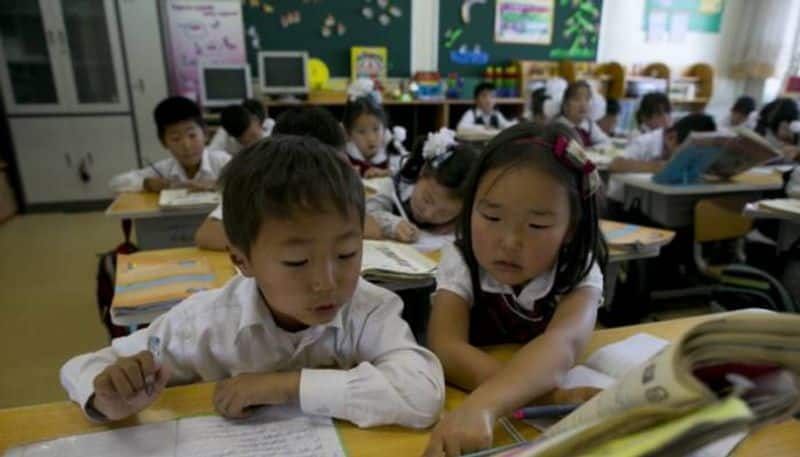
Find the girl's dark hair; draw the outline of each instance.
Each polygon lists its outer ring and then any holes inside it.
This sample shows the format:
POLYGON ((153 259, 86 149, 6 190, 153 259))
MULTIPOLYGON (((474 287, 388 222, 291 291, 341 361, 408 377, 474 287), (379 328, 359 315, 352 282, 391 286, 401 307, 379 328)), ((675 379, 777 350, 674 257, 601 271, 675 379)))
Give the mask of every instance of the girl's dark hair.
POLYGON ((547 93, 545 88, 539 88, 532 91, 531 96, 531 111, 534 117, 541 117, 545 115, 544 109, 544 105, 546 101, 550 98, 547 93))
POLYGON ((416 141, 408 158, 404 163, 397 175, 398 180, 411 184, 415 183, 421 177, 432 176, 437 183, 450 190, 450 194, 455 198, 463 199, 465 195, 465 181, 470 168, 478 157, 478 150, 471 145, 464 143, 458 143, 447 149, 452 153, 448 158, 439 163, 434 164, 433 160, 426 160, 423 156, 423 149, 426 137, 420 136, 416 141))
POLYGON ((745 95, 741 96, 737 99, 732 107, 732 111, 734 111, 746 116, 756 109, 756 102, 754 98, 750 96, 745 95))
POLYGON ((582 171, 565 165, 554 155, 552 147, 528 142, 531 138, 553 146, 558 137, 565 137, 569 140, 579 141, 571 128, 556 122, 545 124, 528 122, 518 124, 502 131, 488 144, 472 168, 467 178, 464 205, 456 227, 456 244, 469 267, 476 303, 480 293, 479 266, 472 246, 471 215, 479 185, 484 175, 491 170, 500 169, 505 172, 523 167, 532 167, 549 174, 562 183, 568 191, 570 204, 570 221, 573 234, 571 239, 563 245, 559 255, 554 284, 546 299, 552 301, 555 295, 569 292, 586 277, 595 260, 604 271, 607 260, 607 247, 599 226, 597 195, 584 196, 580 185, 584 178, 582 171))
POLYGON ((371 96, 364 96, 353 100, 348 100, 344 108, 343 119, 342 121, 343 125, 348 132, 352 129, 357 119, 364 114, 372 115, 378 118, 385 127, 389 126, 388 117, 378 101, 371 96))
POLYGON ((782 122, 792 122, 800 118, 800 111, 796 102, 789 98, 778 98, 763 107, 759 113, 758 121, 755 130, 762 135, 766 135, 768 130, 774 134, 778 132, 779 127, 782 122))
POLYGON ((570 83, 565 90, 563 96, 561 104, 561 114, 564 115, 564 108, 567 101, 576 96, 580 89, 585 89, 589 92, 590 98, 592 92, 591 88, 588 82, 584 80, 579 80, 570 83))
POLYGON ((636 118, 637 124, 641 125, 647 119, 657 115, 672 113, 672 106, 666 94, 659 92, 652 92, 644 95, 641 100, 639 107, 636 113, 636 118))

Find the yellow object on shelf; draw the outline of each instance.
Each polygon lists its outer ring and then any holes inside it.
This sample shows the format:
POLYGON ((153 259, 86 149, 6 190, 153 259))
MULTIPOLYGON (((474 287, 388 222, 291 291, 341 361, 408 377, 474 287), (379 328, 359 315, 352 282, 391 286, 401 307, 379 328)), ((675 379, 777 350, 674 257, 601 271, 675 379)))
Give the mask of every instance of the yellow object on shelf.
POLYGON ((321 59, 315 58, 310 58, 308 61, 308 69, 310 86, 311 90, 321 90, 327 88, 330 78, 330 74, 328 66, 321 59))

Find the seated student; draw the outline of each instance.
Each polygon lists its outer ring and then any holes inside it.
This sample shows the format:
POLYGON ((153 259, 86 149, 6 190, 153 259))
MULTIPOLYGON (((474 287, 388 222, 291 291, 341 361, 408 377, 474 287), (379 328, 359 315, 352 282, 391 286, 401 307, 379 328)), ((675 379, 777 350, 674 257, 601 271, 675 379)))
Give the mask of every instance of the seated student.
POLYGON ((716 125, 713 118, 705 114, 695 113, 683 117, 671 127, 664 129, 659 129, 639 136, 629 142, 621 157, 615 158, 610 164, 608 169, 609 173, 645 172, 655 173, 661 170, 681 143, 688 137, 691 132, 712 132, 716 130, 716 125))
POLYGON ((247 110, 244 106, 238 105, 232 105, 225 108, 220 115, 220 120, 221 126, 227 133, 229 138, 234 138, 241 148, 247 147, 266 137, 258 118, 247 110))
POLYGON ((764 136, 769 143, 783 153, 785 162, 791 162, 797 159, 800 152, 798 129, 793 127, 800 118, 800 111, 796 101, 789 98, 779 98, 764 106, 759 113, 755 131, 764 136))
POLYGON ((756 103, 753 97, 747 96, 740 96, 735 102, 731 109, 728 117, 721 127, 730 128, 741 126, 753 129, 755 128, 758 118, 758 114, 756 110, 756 103))
POLYGON ((389 176, 391 172, 392 158, 398 164, 401 157, 409 155, 403 144, 406 137, 406 130, 401 127, 394 127, 390 133, 388 129, 388 118, 381 105, 380 95, 374 88, 374 81, 363 78, 352 83, 348 89, 348 100, 344 108, 343 123, 348 140, 346 147, 346 153, 352 165, 358 169, 361 176, 367 178, 389 176))
POLYGON ((596 170, 590 171, 575 131, 558 122, 547 125, 529 123, 517 125, 500 133, 486 146, 466 184, 465 211, 460 215, 455 244, 445 248, 437 275, 437 289, 432 301, 428 337, 430 348, 441 358, 447 381, 472 393, 456 409, 445 414, 431 434, 425 457, 465 454, 491 445, 494 421, 548 393, 555 398, 572 396, 566 391, 553 392, 565 375, 577 362, 592 335, 603 292, 603 273, 607 250, 599 228, 596 191, 601 182, 596 170), (523 345, 508 362, 501 362, 484 351, 481 346, 510 343, 523 345))
POLYGON ((474 92, 475 107, 468 110, 463 114, 457 126, 457 130, 479 126, 495 129, 504 129, 515 124, 515 121, 510 121, 505 118, 500 111, 495 109, 496 101, 494 84, 487 82, 482 82, 475 87, 474 92))
MULTIPOLYGON (((338 122, 327 109, 319 107, 291 108, 280 114, 272 132, 276 135, 287 135, 310 136, 334 148, 342 159, 348 161, 344 152, 345 141, 343 132, 338 122)), ((220 204, 204 221, 197 230, 195 236, 195 243, 199 248, 214 250, 224 250, 229 246, 222 222, 224 213, 220 204)))
POLYGON ((544 123, 548 121, 548 117, 545 113, 545 103, 550 97, 547 93, 546 88, 538 88, 531 93, 531 121, 534 122, 544 123))
POLYGON ((230 160, 230 155, 223 151, 215 150, 205 147, 206 129, 199 107, 192 101, 183 97, 175 96, 161 101, 154 110, 154 117, 160 141, 165 148, 169 150, 172 157, 157 162, 146 168, 123 173, 112 178, 110 186, 114 192, 138 192, 142 191, 157 192, 167 188, 188 187, 200 190, 215 188, 217 179, 223 166, 230 160))
MULTIPOLYGON (((254 99, 245 99, 241 104, 249 113, 255 117, 257 123, 263 132, 262 137, 266 137, 270 135, 275 123, 275 121, 267 116, 266 110, 261 101, 254 99)), ((229 135, 225 128, 219 128, 209 144, 209 149, 220 150, 224 150, 233 155, 239 152, 243 147, 234 136, 229 135)))
POLYGON ((215 380, 214 409, 224 417, 241 418, 253 413, 253 407, 296 403, 304 413, 345 419, 362 427, 393 424, 424 429, 438 419, 445 391, 440 362, 431 352, 418 345, 401 315, 402 303, 398 296, 360 278, 364 197, 361 180, 348 165, 337 158, 334 149, 314 139, 287 135, 262 141, 236 155, 223 173, 223 200, 226 210, 225 229, 231 242, 231 258, 241 272, 220 289, 196 293, 153 321, 149 327, 113 341, 112 346, 71 359, 61 368, 61 381, 70 396, 93 420, 120 420, 138 413, 155 401, 165 386, 215 380), (159 339, 160 362, 148 349, 152 337, 159 339))
POLYGON ((666 94, 658 92, 652 92, 643 96, 640 102, 638 110, 635 114, 636 127, 629 135, 631 139, 648 132, 668 127, 672 124, 671 115, 672 109, 670 101, 666 94))
POLYGON ((613 98, 608 98, 606 101, 605 115, 595 122, 605 134, 610 137, 613 137, 617 135, 617 127, 619 119, 619 116, 621 109, 619 102, 613 98))
POLYGON ((575 129, 579 136, 584 147, 588 148, 610 144, 610 139, 596 123, 590 118, 590 107, 592 96, 592 90, 590 85, 585 81, 576 81, 569 84, 562 99, 561 112, 557 121, 571 128, 575 129))
POLYGON ((454 131, 443 128, 438 132, 429 134, 425 142, 418 141, 411 155, 394 178, 385 180, 381 189, 367 200, 367 223, 366 238, 384 238, 413 243, 419 236, 419 229, 440 233, 452 233, 456 219, 462 208, 464 190, 463 185, 471 166, 479 154, 471 145, 456 142, 454 131))

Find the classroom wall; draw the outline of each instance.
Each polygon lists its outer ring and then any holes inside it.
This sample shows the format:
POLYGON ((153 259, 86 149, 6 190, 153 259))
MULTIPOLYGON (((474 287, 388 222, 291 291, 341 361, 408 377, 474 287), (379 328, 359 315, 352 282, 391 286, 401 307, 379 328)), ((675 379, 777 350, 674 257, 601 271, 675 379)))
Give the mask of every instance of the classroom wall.
POLYGON ((721 116, 728 112, 731 104, 744 88, 744 83, 725 77, 731 38, 736 32, 736 26, 740 19, 743 2, 749 0, 726 0, 720 33, 708 33, 688 32, 684 42, 678 43, 665 42, 655 43, 647 42, 643 26, 645 0, 605 0, 604 4, 601 31, 599 40, 598 61, 618 61, 629 69, 635 64, 645 64, 655 62, 667 63, 671 68, 673 75, 678 74, 686 67, 694 63, 703 62, 711 64, 715 70, 715 81, 713 97, 706 110, 712 114, 721 116))

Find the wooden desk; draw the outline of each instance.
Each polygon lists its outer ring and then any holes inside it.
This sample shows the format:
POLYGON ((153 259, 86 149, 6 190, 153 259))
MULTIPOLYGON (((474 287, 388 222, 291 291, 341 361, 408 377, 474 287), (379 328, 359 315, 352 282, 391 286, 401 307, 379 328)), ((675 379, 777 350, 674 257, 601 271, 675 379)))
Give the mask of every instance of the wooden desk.
POLYGON ((179 259, 205 259, 210 265, 215 275, 214 283, 216 287, 221 287, 230 280, 231 277, 237 273, 228 253, 224 251, 215 251, 202 249, 194 247, 189 248, 177 248, 145 251, 141 251, 130 255, 136 259, 143 260, 160 260, 167 261, 179 259))
POLYGON ((749 197, 756 201, 765 192, 782 188, 783 182, 780 173, 755 170, 733 177, 730 181, 724 182, 687 185, 666 185, 653 183, 651 173, 634 173, 612 174, 609 179, 624 184, 625 191, 624 202, 627 208, 635 199, 640 201, 642 211, 649 217, 665 227, 676 228, 692 226, 694 206, 698 200, 709 197, 730 194, 749 197))
MULTIPOLYGON (((66 436, 169 420, 181 417, 212 412, 213 383, 206 383, 168 388, 150 408, 132 418, 114 425, 90 423, 74 403, 62 402, 0 410, 0 452, 23 444, 66 436)), ((419 456, 427 443, 428 431, 415 431, 392 426, 369 429, 360 429, 348 423, 336 421, 340 437, 350 457, 371 456, 419 456)), ((780 424, 770 425, 748 437, 733 455, 737 457, 794 457, 800 454, 800 422, 793 420, 780 424)), ((675 340, 690 326, 703 321, 711 316, 696 317, 620 328, 595 331, 586 354, 602 346, 625 338, 641 331, 670 340, 675 340)), ((460 404, 465 397, 465 393, 448 386, 445 409, 451 410, 460 404)), ((514 346, 503 346, 489 349, 498 359, 507 360, 514 352, 514 346)), ((535 437, 539 432, 521 423, 514 423, 520 432, 528 438, 535 437)))
POLYGON ((140 193, 120 193, 106 210, 107 216, 133 220, 138 248, 145 250, 192 246, 194 245, 194 236, 197 229, 214 207, 164 211, 158 207, 158 193, 142 192, 140 193))

